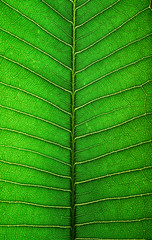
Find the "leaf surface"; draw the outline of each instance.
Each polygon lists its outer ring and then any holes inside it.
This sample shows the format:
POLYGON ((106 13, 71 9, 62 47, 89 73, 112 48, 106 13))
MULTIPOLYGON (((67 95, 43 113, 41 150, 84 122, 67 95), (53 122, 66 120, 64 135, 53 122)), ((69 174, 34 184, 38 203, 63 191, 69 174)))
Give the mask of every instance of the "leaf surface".
POLYGON ((0 235, 2 240, 37 239, 49 240, 64 239, 78 240, 121 239, 151 239, 151 159, 151 81, 152 77, 151 64, 152 50, 151 46, 152 34, 151 2, 147 0, 111 0, 107 1, 95 0, 32 0, 28 1, 10 0, 0 0, 0 40, 1 44, 0 53, 0 107, 1 111, 0 118, 0 167, 0 211, 1 215, 0 226, 0 235))

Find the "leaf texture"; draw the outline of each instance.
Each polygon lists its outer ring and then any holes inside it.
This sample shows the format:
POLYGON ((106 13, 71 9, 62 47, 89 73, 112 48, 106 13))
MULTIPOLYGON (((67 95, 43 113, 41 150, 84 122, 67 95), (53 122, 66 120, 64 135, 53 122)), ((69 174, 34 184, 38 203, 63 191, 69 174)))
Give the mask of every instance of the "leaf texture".
POLYGON ((151 224, 151 124, 151 81, 152 77, 151 64, 152 50, 151 46, 152 34, 151 1, 147 0, 102 0, 27 0, 23 1, 15 0, 0 0, 0 69, 0 107, 1 111, 0 118, 0 207, 1 216, 0 225, 0 238, 4 240, 71 239, 83 240, 116 239, 152 239, 151 224))

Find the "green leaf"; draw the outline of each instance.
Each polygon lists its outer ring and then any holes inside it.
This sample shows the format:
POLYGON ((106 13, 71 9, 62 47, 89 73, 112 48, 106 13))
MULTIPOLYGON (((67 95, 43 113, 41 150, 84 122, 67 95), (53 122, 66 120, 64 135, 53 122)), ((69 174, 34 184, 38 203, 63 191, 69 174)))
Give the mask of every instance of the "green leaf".
POLYGON ((44 240, 69 239, 73 240, 126 239, 152 239, 151 224, 152 217, 151 212, 151 112, 151 81, 152 77, 151 64, 152 50, 151 46, 152 34, 151 1, 147 0, 55 0, 0 0, 0 65, 1 69, 0 74, 0 107, 1 111, 0 120, 0 168, 0 240, 44 240))

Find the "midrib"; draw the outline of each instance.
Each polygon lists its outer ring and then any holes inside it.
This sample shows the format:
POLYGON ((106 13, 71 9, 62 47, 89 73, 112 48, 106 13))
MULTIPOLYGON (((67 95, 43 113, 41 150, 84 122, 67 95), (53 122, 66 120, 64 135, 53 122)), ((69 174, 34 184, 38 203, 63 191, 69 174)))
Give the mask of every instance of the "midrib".
POLYGON ((71 126, 71 240, 74 240, 76 237, 76 229, 75 225, 76 215, 75 203, 76 199, 75 184, 75 71, 76 73, 75 66, 75 53, 76 51, 75 46, 76 28, 76 0, 73 0, 73 20, 72 37, 73 41, 72 42, 72 66, 71 85, 71 126))

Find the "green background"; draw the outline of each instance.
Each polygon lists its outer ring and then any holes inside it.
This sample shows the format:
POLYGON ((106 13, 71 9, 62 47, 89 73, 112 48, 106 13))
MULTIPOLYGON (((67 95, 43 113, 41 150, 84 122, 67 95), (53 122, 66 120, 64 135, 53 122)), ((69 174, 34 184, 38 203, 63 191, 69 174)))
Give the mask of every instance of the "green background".
MULTIPOLYGON (((151 224, 151 116, 151 82, 152 76, 151 65, 152 47, 151 28, 152 24, 150 0, 84 0, 76 0, 76 34, 75 111, 75 124, 76 146, 75 150, 76 206, 76 239, 152 239, 151 224)), ((72 34, 72 12, 73 4, 72 0, 0 0, 0 9, 0 120, 1 124, 0 131, 0 240, 7 240, 41 240, 70 239, 70 188, 71 106, 72 34)))

